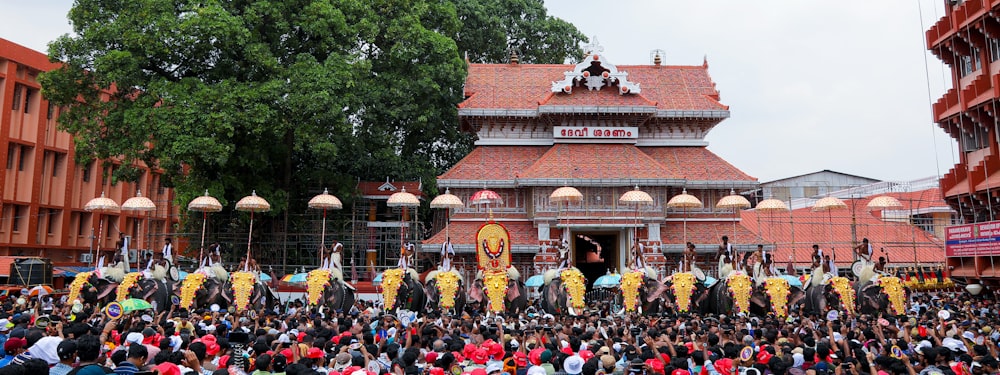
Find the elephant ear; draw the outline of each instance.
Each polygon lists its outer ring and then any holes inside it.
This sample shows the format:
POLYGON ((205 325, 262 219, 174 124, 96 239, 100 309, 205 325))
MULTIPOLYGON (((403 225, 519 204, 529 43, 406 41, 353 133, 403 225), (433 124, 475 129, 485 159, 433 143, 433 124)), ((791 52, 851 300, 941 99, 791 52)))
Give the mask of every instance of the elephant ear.
POLYGON ((469 295, 472 300, 477 302, 481 302, 483 298, 483 291, 479 284, 480 283, 473 283, 469 291, 469 295))
POLYGON ((508 291, 506 300, 509 302, 512 302, 520 296, 520 291, 518 283, 514 280, 510 280, 508 284, 508 291))
POLYGON ((647 293, 646 302, 652 302, 662 297, 670 287, 666 284, 661 282, 654 279, 647 279, 646 283, 653 285, 647 289, 651 291, 647 293))
POLYGON ((108 282, 98 288, 98 299, 100 300, 105 298, 111 293, 116 290, 118 285, 117 283, 108 282))
POLYGON ((145 284, 150 286, 149 287, 145 287, 145 292, 142 297, 143 300, 147 300, 148 301, 150 297, 154 295, 159 289, 160 288, 159 283, 158 283, 154 281, 150 280, 151 281, 145 284))

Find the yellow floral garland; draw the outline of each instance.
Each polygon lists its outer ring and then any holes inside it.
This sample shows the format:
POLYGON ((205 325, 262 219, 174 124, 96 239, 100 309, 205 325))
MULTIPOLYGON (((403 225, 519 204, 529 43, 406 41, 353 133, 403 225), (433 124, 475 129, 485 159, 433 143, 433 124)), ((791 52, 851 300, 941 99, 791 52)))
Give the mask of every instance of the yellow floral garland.
POLYGON ((576 267, 562 270, 560 275, 563 285, 569 298, 567 300, 571 307, 579 312, 585 307, 584 297, 586 292, 586 284, 584 275, 576 267))
POLYGON ((116 292, 116 301, 121 301, 127 299, 129 296, 129 291, 138 281, 142 276, 142 274, 138 272, 132 272, 125 275, 122 281, 118 286, 116 292))
POLYGON ((455 307, 455 299, 457 295, 459 287, 459 275, 453 271, 448 272, 439 272, 436 277, 436 284, 439 294, 439 304, 441 308, 448 309, 455 307))
POLYGON ((198 273, 189 273, 181 284, 180 291, 180 302, 179 307, 186 309, 190 309, 194 301, 197 292, 203 285, 206 278, 204 274, 198 273))
POLYGON ((309 305, 318 305, 323 295, 324 288, 330 283, 331 278, 331 274, 329 270, 317 269, 309 272, 306 279, 307 291, 307 301, 309 305))
POLYGON ((401 268, 395 268, 384 271, 382 275, 382 279, 383 297, 386 310, 392 310, 395 306, 397 294, 403 281, 404 270, 401 268))
POLYGON ((484 274, 483 279, 485 291, 490 302, 490 307, 491 311, 499 313, 505 310, 504 297, 506 296, 508 285, 508 279, 506 271, 499 271, 497 272, 489 272, 484 274))
POLYGON ((896 315, 901 315, 905 314, 905 296, 906 292, 901 281, 898 277, 881 277, 878 281, 882 288, 882 292, 887 295, 890 303, 890 306, 896 315))
POLYGON ((742 274, 731 274, 727 281, 727 285, 733 298, 734 306, 737 313, 749 313, 749 308, 750 300, 753 289, 753 282, 749 276, 741 273, 742 274))
POLYGON ((855 304, 854 291, 850 284, 850 281, 844 277, 837 276, 832 278, 829 282, 838 294, 842 305, 848 315, 854 315, 855 311, 855 304))
POLYGON ((81 272, 76 275, 69 288, 69 293, 67 301, 71 303, 78 298, 85 284, 88 282, 89 278, 92 274, 92 272, 81 272))
POLYGON ((764 288, 769 297, 771 303, 778 318, 785 318, 787 315, 787 304, 790 291, 788 281, 779 277, 765 279, 764 288))
POLYGON ((230 278, 232 283, 233 297, 233 303, 238 310, 245 309, 249 306, 250 300, 256 281, 256 277, 253 273, 247 272, 233 272, 230 278))
POLYGON ((691 304, 691 298, 695 285, 696 278, 693 274, 685 272, 686 273, 677 273, 672 276, 672 283, 671 287, 673 290, 677 305, 678 311, 684 313, 689 311, 691 304))
POLYGON ((626 312, 635 312, 639 303, 639 291, 644 279, 644 273, 640 271, 629 271, 622 276, 621 287, 624 299, 624 303, 626 312))

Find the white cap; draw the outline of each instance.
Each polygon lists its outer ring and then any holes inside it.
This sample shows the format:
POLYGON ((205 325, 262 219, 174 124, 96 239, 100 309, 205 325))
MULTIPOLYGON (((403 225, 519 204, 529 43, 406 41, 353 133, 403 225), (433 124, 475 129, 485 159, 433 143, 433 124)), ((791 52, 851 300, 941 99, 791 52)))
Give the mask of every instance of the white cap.
POLYGON ((133 332, 126 335, 125 342, 130 343, 136 343, 141 344, 144 338, 143 334, 138 332, 133 332))
POLYGON ((283 334, 279 336, 278 337, 277 342, 280 343, 290 343, 290 340, 288 336, 289 335, 283 334))
POLYGON ((527 370, 527 375, 546 375, 546 371, 543 367, 539 366, 532 366, 527 370))
POLYGON ((578 355, 574 355, 567 358, 564 362, 563 368, 566 373, 572 375, 576 375, 582 373, 582 368, 584 364, 584 360, 578 355))
POLYGON ((503 367, 501 362, 492 362, 486 366, 486 373, 489 374, 498 371, 502 371, 503 367))
POLYGON ((969 340, 975 340, 975 335, 973 332, 969 331, 965 331, 961 336, 969 340))
POLYGON ((8 326, 10 322, 9 321, 8 319, 0 319, 0 332, 5 332, 9 330, 8 326))

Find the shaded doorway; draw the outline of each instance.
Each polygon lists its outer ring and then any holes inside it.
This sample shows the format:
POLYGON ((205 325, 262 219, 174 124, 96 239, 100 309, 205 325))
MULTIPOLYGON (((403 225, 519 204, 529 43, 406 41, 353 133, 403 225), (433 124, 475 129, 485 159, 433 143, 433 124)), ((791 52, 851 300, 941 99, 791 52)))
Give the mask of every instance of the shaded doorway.
POLYGON ((592 285, 597 278, 606 274, 609 270, 613 271, 618 263, 619 232, 573 232, 574 265, 587 277, 587 291, 592 290, 592 285))

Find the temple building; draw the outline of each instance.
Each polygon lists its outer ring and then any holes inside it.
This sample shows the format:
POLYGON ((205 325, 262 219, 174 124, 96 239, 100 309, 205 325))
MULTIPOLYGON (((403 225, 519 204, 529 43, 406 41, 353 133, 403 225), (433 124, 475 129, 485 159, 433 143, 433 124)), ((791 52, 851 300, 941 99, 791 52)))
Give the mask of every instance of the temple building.
POLYGON ((584 59, 576 65, 519 64, 515 56, 508 64, 469 64, 464 101, 458 106, 461 130, 478 135, 474 150, 437 180, 438 187, 460 197, 467 206, 452 210, 448 226, 424 242, 424 251, 438 251, 449 236, 457 254, 456 263, 469 269, 474 261, 476 230, 491 217, 510 230, 514 265, 527 275, 558 266, 557 246, 564 240, 569 241, 573 263, 591 280, 607 272, 627 268, 629 249, 640 243, 646 263, 662 274, 675 270, 686 241, 693 242, 706 259, 713 258, 725 234, 739 250, 756 249, 757 235, 734 223, 741 219, 732 210, 714 208, 719 199, 732 193, 757 191, 759 181, 708 150, 707 134, 731 115, 709 74, 707 62, 692 66, 664 65, 658 53, 651 65, 615 65, 603 55, 601 46, 588 45, 584 59), (484 188, 500 194, 503 203, 491 206, 468 204, 471 196, 484 188), (554 189, 571 186, 583 194, 577 203, 558 203, 549 199, 554 189), (620 204, 619 197, 636 188, 652 196, 651 205, 620 204), (703 207, 673 208, 666 205, 671 198, 685 192, 701 200, 703 207))

